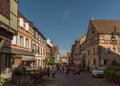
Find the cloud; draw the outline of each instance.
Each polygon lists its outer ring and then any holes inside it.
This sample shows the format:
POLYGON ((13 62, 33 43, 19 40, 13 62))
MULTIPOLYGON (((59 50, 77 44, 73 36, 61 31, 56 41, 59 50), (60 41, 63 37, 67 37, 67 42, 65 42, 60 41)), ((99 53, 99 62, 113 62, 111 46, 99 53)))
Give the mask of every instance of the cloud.
POLYGON ((61 19, 61 20, 65 20, 68 19, 69 15, 70 17, 71 12, 69 11, 64 11, 63 15, 61 19))

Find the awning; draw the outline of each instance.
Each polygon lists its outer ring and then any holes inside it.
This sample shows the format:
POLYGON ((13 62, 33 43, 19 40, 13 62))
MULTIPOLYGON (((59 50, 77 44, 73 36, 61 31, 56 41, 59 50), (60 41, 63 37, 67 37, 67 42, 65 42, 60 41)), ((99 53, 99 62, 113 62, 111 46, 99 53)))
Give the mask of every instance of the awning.
POLYGON ((13 54, 17 54, 26 56, 30 55, 28 56, 33 56, 34 54, 32 52, 23 50, 16 49, 12 48, 12 52, 13 54))
POLYGON ((26 56, 22 55, 22 61, 35 61, 36 60, 34 56, 26 56))

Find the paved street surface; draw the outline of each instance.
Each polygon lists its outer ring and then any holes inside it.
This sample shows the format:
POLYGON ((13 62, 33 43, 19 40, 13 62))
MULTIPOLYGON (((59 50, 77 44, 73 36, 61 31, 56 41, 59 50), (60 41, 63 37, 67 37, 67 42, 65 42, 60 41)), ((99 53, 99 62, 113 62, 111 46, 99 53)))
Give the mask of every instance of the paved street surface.
POLYGON ((81 75, 73 76, 71 74, 67 75, 67 76, 62 73, 60 74, 61 73, 57 74, 57 76, 55 80, 50 79, 46 79, 43 81, 41 81, 43 82, 36 86, 119 86, 109 81, 107 81, 103 78, 95 78, 90 75, 90 73, 88 73, 82 72, 81 75))
MULTIPOLYGON (((107 81, 103 78, 96 78, 92 77, 90 73, 82 72, 80 73, 82 74, 75 76, 71 75, 73 74, 66 75, 62 73, 57 73, 56 75, 56 79, 54 80, 50 78, 48 80, 47 77, 44 77, 44 80, 42 81, 38 84, 30 85, 33 86, 119 86, 109 81, 107 81)), ((13 84, 9 82, 3 86, 19 86, 14 84, 13 84)), ((24 85, 27 86, 31 86, 29 85, 24 85)))

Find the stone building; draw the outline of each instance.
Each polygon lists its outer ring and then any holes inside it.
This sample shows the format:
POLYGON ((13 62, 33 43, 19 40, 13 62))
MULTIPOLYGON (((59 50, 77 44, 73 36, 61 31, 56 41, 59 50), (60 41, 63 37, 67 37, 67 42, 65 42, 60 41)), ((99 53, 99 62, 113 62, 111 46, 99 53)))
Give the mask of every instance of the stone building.
POLYGON ((87 67, 91 68, 90 69, 94 67, 98 67, 102 66, 111 65, 113 61, 115 61, 119 63, 120 61, 120 33, 119 35, 120 31, 120 20, 101 20, 91 19, 89 23, 86 39, 86 63, 87 67))
POLYGON ((84 63, 82 62, 85 61, 85 45, 86 35, 83 36, 76 40, 72 46, 71 53, 72 59, 74 63, 74 65, 79 66, 83 66, 84 63))
POLYGON ((34 54, 32 52, 32 46, 31 48, 32 44, 31 45, 32 38, 31 40, 32 36, 32 29, 33 27, 32 22, 31 22, 24 16, 23 15, 23 14, 19 12, 18 17, 18 30, 17 35, 13 37, 11 48, 12 48, 12 57, 14 60, 14 57, 19 56, 21 57, 21 59, 25 66, 30 66, 30 65, 34 60, 35 62, 34 54))
POLYGON ((32 30, 32 51, 34 54, 36 61, 36 63, 37 69, 42 68, 44 68, 45 67, 44 60, 46 57, 46 39, 42 33, 37 29, 39 28, 34 27, 32 30))

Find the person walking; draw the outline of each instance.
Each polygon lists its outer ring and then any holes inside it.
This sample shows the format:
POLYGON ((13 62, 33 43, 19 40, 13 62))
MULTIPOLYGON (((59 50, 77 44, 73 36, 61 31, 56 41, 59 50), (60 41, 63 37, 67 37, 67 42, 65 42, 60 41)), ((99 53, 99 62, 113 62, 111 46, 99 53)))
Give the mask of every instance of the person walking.
POLYGON ((51 73, 52 79, 55 79, 55 68, 53 66, 51 69, 51 73))
POLYGON ((70 70, 68 65, 65 70, 65 74, 69 74, 70 70))
POLYGON ((80 67, 76 67, 76 74, 79 75, 80 75, 81 68, 80 67))
POLYGON ((75 67, 72 67, 72 70, 71 68, 73 76, 75 76, 76 72, 76 71, 75 67))
POLYGON ((50 72, 50 68, 48 66, 47 71, 47 77, 49 80, 50 72))

